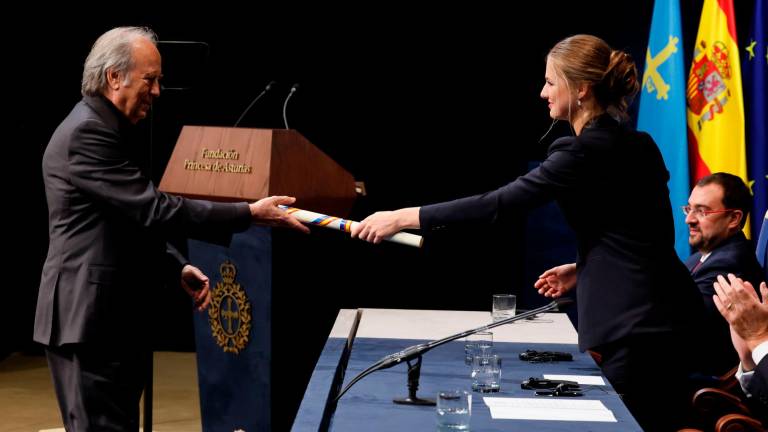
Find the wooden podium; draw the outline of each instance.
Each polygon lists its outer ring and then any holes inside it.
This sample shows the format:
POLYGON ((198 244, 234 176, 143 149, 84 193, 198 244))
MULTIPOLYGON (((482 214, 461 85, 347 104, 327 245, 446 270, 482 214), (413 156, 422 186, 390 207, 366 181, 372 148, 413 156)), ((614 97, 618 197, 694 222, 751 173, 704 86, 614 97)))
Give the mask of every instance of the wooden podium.
POLYGON ((275 129, 256 129, 192 126, 184 126, 159 186, 160 191, 188 197, 218 201, 253 201, 272 195, 290 195, 297 198, 296 207, 337 216, 347 216, 356 196, 354 179, 349 173, 295 130, 275 129))
MULTIPOLYGON (((304 248, 280 245, 290 235, 255 225, 246 231, 234 235, 229 245, 216 245, 195 240, 189 240, 189 260, 209 277, 213 300, 206 313, 196 313, 194 320, 203 431, 266 431, 281 427, 279 413, 293 412, 299 405, 292 406, 290 393, 286 398, 286 392, 304 388, 305 383, 298 380, 285 356, 296 342, 276 337, 277 329, 284 329, 294 317, 290 313, 293 293, 302 291, 293 282, 291 271, 277 265, 279 261, 289 261, 284 250, 304 248), (276 375, 280 376, 280 386, 274 385, 276 375)), ((354 179, 350 174, 295 130, 283 130, 185 126, 181 132, 159 187, 161 191, 197 199, 220 201, 253 201, 272 195, 288 195, 297 197, 295 206, 342 217, 347 216, 356 196, 354 179)))

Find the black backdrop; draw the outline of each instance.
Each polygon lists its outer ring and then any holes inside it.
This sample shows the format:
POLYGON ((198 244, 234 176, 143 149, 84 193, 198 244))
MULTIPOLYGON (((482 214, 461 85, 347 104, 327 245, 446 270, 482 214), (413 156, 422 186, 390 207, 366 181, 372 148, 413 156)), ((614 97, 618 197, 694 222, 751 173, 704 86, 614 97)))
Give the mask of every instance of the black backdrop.
MULTIPOLYGON (((151 120, 143 122, 155 180, 159 179, 182 124, 231 126, 270 79, 278 82, 241 122, 244 127, 282 128, 282 103, 293 82, 301 85, 288 106, 288 123, 367 185, 368 196, 357 201, 351 217, 358 220, 372 211, 434 202, 490 190, 514 179, 545 154, 547 141, 537 142, 549 125, 545 104, 539 99, 546 52, 556 41, 574 33, 591 33, 604 38, 615 48, 627 49, 642 67, 652 11, 652 1, 516 2, 501 6, 374 4, 363 9, 358 5, 315 5, 302 9, 253 4, 235 6, 224 3, 158 9, 129 3, 121 10, 87 9, 69 10, 30 10, 6 17, 23 29, 6 35, 6 113, 10 112, 11 126, 6 130, 5 217, 11 255, 7 262, 1 352, 38 349, 30 342, 40 270, 47 247, 47 216, 39 163, 51 133, 78 99, 83 60, 95 38, 117 25, 148 25, 164 40, 206 42, 209 52, 189 44, 161 44, 167 86, 187 89, 165 91, 156 103, 151 120), (64 13, 81 17, 59 20, 64 13)), ((295 365, 300 389, 285 396, 293 410, 339 308, 371 307, 488 310, 492 292, 506 291, 523 294, 520 307, 529 308, 541 302, 530 287, 533 277, 553 263, 573 257, 572 239, 566 235, 542 250, 538 229, 560 224, 556 212, 549 210, 530 221, 526 215, 500 226, 458 230, 435 237, 421 251, 394 245, 373 246, 344 238, 339 233, 316 231, 309 237, 283 233, 294 254, 283 271, 291 274, 291 285, 276 297, 304 297, 292 311, 275 310, 274 314, 292 314, 306 323, 304 358, 295 365)), ((151 300, 165 311, 157 316, 156 346, 161 349, 193 350, 188 303, 181 289, 168 289, 151 300)), ((702 1, 682 0, 686 59, 690 58, 702 1)), ((739 33, 744 34, 753 2, 736 1, 739 33)))

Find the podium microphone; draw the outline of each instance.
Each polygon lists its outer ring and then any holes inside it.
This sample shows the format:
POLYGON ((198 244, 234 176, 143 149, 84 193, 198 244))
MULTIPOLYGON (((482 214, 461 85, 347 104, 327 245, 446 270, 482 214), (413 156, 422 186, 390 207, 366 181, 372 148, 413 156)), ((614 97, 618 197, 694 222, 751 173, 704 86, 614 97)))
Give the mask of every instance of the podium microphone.
POLYGON ((252 107, 265 93, 271 89, 271 87, 276 83, 273 79, 265 87, 259 95, 257 95, 244 111, 239 118, 235 123, 233 127, 237 127, 238 125, 247 113, 252 107))
POLYGON ((546 305, 487 325, 472 329, 437 340, 408 347, 398 352, 385 356, 350 380, 344 388, 334 397, 334 403, 338 401, 354 384, 366 376, 378 370, 390 368, 404 362, 408 363, 408 380, 409 396, 403 399, 395 399, 394 403, 413 405, 434 405, 434 401, 418 398, 416 392, 418 385, 422 355, 436 347, 452 341, 475 333, 523 319, 532 317, 538 314, 557 310, 573 302, 573 300, 566 298, 559 298, 546 305))
POLYGON ((291 87, 291 88, 289 93, 286 98, 283 105, 283 117, 285 128, 285 129, 289 129, 288 123, 287 121, 286 110, 288 102, 293 95, 297 90, 300 84, 296 83, 291 87))

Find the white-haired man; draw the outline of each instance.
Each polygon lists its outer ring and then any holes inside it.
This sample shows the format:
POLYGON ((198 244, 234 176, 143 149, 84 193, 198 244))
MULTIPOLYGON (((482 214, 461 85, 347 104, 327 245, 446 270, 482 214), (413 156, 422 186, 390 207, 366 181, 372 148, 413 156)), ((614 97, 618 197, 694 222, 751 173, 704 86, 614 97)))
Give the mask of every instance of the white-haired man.
MULTIPOLYGON (((43 157, 43 173, 49 213, 49 247, 41 278, 34 330, 34 340, 44 344, 63 420, 68 431, 138 431, 139 402, 146 374, 143 366, 149 353, 143 326, 161 266, 168 267, 166 236, 179 234, 202 237, 245 230, 252 222, 309 231, 294 218, 279 209, 276 205, 293 203, 291 197, 269 197, 254 203, 218 203, 186 199, 161 193, 144 174, 136 157, 132 131, 134 125, 147 116, 153 101, 160 94, 161 60, 154 33, 147 28, 121 27, 106 32, 94 44, 85 62, 81 89, 83 97, 54 132, 43 157)), ((207 277, 175 253, 176 261, 171 267, 201 308, 206 307, 210 297, 207 277), (203 285, 197 293, 189 289, 191 285, 203 285)))

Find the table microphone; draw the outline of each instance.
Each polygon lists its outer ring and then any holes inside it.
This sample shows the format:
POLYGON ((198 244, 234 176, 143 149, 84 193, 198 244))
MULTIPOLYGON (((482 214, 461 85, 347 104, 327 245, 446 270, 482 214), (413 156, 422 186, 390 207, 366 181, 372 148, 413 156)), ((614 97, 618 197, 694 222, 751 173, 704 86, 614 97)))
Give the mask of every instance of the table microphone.
POLYGON ((366 376, 378 370, 390 368, 403 362, 406 362, 421 357, 421 355, 436 347, 460 338, 519 320, 525 319, 541 313, 555 311, 564 306, 574 302, 569 298, 558 298, 544 306, 524 312, 515 316, 456 334, 437 340, 408 347, 396 353, 390 354, 382 358, 372 365, 367 368, 352 379, 339 393, 335 398, 336 402, 357 382, 366 376))
POLYGON ((252 107, 265 93, 271 89, 271 88, 276 82, 272 79, 265 87, 259 95, 257 95, 244 111, 235 123, 233 127, 237 127, 238 125, 247 113, 252 107))

